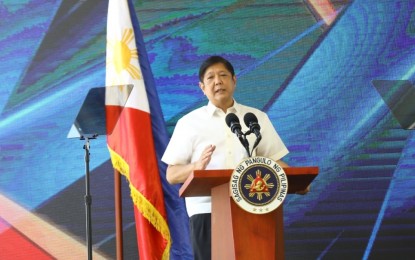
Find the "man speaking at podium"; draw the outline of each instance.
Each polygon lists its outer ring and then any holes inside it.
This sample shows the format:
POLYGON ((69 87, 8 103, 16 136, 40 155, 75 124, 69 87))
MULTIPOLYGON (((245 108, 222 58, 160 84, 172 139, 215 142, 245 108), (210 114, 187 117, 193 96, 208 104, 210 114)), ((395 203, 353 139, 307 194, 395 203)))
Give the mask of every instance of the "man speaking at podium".
MULTIPOLYGON (((209 101, 207 105, 194 110, 181 118, 177 123, 173 135, 161 160, 168 164, 167 173, 167 181, 172 184, 183 183, 193 170, 218 169, 234 169, 245 158, 251 156, 263 156, 278 162, 283 167, 289 166, 280 159, 288 154, 288 150, 277 133, 267 115, 258 109, 242 105, 236 102, 233 97, 236 86, 236 78, 233 66, 229 61, 219 56, 211 56, 202 63, 199 70, 199 86, 209 101), (253 123, 245 121, 246 126, 242 126, 238 120, 243 118, 253 123), (255 146, 251 152, 249 148, 249 143, 255 146), (248 132, 254 134, 243 135, 248 132), (246 117, 247 113, 251 117, 246 117)), ((191 240, 195 259, 211 259, 211 197, 186 197, 186 206, 190 221, 191 240)))

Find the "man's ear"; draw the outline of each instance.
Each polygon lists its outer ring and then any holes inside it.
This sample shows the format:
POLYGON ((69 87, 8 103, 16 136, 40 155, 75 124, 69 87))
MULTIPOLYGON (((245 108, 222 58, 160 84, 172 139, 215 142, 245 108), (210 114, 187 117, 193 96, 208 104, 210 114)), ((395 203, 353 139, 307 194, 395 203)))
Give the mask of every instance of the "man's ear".
POLYGON ((201 82, 199 82, 199 86, 203 93, 204 93, 204 91, 205 85, 201 82))

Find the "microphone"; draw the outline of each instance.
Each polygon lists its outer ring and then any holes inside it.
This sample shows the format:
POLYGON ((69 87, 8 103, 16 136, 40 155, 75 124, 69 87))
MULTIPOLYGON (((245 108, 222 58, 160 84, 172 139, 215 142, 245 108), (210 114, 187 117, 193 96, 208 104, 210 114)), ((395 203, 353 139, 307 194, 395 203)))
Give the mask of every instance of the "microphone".
POLYGON ((249 112, 247 113, 246 113, 244 117, 244 121, 245 125, 249 128, 249 134, 253 132, 256 136, 256 140, 252 149, 252 151, 254 150, 261 140, 262 138, 260 131, 260 125, 258 124, 258 120, 254 113, 249 112))
POLYGON ((241 130, 242 129, 238 118, 234 113, 229 113, 226 117, 225 119, 226 123, 233 133, 237 135, 238 137, 243 136, 243 134, 241 130))
POLYGON ((254 133, 257 137, 257 138, 261 136, 260 129, 260 125, 258 124, 258 120, 254 113, 249 112, 245 114, 244 118, 244 122, 246 126, 250 129, 250 133, 254 133))
POLYGON ((249 150, 249 143, 241 129, 242 129, 238 118, 234 113, 229 113, 226 117, 225 119, 226 123, 233 133, 237 136, 241 143, 245 148, 248 154, 248 156, 251 156, 249 150))

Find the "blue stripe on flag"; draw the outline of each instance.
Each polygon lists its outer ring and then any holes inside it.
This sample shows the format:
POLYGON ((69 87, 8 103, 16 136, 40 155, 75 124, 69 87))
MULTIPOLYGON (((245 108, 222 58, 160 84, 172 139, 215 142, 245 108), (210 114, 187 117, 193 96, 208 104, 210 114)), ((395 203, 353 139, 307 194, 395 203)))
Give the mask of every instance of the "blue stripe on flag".
POLYGON ((167 165, 160 160, 169 141, 168 133, 163 116, 153 76, 139 24, 132 1, 128 0, 129 9, 135 36, 136 44, 139 56, 139 61, 145 85, 150 108, 153 136, 158 162, 163 189, 166 209, 172 244, 170 255, 170 259, 175 259, 180 260, 193 259, 192 250, 189 237, 189 233, 188 218, 185 207, 184 200, 178 197, 179 185, 170 185, 166 179, 166 171, 167 165))

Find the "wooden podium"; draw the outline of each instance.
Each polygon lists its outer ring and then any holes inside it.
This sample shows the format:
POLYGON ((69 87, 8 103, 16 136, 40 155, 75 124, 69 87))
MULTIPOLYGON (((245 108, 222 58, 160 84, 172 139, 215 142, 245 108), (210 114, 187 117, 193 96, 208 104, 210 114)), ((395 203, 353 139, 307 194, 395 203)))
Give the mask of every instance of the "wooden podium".
MULTIPOLYGON (((208 170, 194 171, 186 180, 179 191, 180 197, 203 196, 212 196, 212 260, 228 260, 235 259, 239 260, 250 259, 271 259, 279 260, 284 259, 283 209, 283 205, 281 205, 275 210, 266 214, 253 214, 246 211, 239 207, 233 200, 230 195, 229 186, 229 181, 233 170, 228 169, 224 170, 208 170)), ((294 192, 305 190, 318 174, 318 167, 288 167, 283 169, 288 179, 288 193, 296 193, 294 192)))

